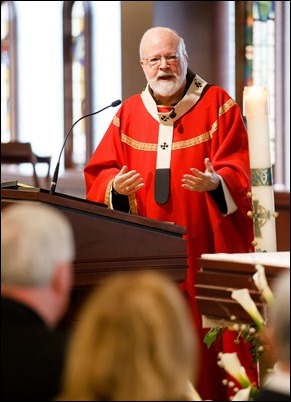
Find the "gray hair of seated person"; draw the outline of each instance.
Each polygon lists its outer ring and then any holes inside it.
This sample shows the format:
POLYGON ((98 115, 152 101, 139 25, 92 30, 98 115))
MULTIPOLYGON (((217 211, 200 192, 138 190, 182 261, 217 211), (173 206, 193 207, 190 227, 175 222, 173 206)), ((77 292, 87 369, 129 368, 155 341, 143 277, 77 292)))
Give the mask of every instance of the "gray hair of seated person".
POLYGON ((1 282, 8 285, 25 286, 42 286, 50 283, 53 276, 54 269, 57 263, 69 262, 73 261, 75 251, 74 246, 74 237, 72 228, 69 221, 64 214, 54 208, 44 204, 22 204, 18 203, 4 208, 2 212, 1 227, 1 282))

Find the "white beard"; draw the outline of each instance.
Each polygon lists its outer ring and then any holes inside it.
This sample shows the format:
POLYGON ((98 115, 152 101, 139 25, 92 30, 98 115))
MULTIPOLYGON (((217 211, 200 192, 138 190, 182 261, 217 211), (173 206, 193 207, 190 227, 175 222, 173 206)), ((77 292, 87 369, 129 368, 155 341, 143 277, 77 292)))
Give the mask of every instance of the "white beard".
POLYGON ((180 88, 181 84, 180 80, 175 79, 175 81, 158 81, 154 80, 149 83, 151 87, 155 94, 165 97, 171 96, 175 94, 180 88))

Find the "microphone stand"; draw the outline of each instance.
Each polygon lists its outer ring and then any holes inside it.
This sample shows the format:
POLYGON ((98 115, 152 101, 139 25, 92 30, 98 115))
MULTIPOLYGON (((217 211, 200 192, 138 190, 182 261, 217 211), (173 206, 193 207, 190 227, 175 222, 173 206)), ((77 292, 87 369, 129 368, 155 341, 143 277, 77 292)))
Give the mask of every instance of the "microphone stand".
POLYGON ((90 113, 82 116, 77 120, 75 121, 66 135, 65 139, 60 152, 51 183, 49 194, 54 194, 55 192, 56 187, 58 178, 60 164, 60 160, 65 147, 67 141, 73 129, 78 122, 84 118, 92 116, 101 112, 110 107, 115 107, 121 104, 121 100, 115 100, 109 105, 95 112, 90 113))

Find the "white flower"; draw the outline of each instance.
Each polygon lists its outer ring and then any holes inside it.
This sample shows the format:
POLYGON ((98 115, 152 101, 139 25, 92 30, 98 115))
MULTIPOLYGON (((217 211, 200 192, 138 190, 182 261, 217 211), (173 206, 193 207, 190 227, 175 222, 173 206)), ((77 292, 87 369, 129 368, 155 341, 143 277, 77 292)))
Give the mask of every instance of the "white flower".
POLYGON ((255 267, 257 271, 253 276, 253 279, 255 284, 257 288, 261 293, 264 299, 267 303, 267 304, 271 304, 274 300, 274 297, 272 292, 269 286, 268 285, 265 274, 265 267, 259 264, 256 264, 255 267))
POLYGON ((240 390, 233 396, 232 401, 248 401, 249 399, 251 388, 250 386, 246 388, 244 388, 240 390))
POLYGON ((221 365, 225 371, 229 374, 244 388, 250 387, 251 383, 251 382, 246 372, 244 367, 241 364, 236 352, 232 353, 220 353, 219 356, 221 365))
POLYGON ((240 289, 232 291, 231 297, 239 303, 252 318, 260 330, 262 328, 264 324, 264 320, 251 297, 247 288, 242 288, 244 289, 240 289))

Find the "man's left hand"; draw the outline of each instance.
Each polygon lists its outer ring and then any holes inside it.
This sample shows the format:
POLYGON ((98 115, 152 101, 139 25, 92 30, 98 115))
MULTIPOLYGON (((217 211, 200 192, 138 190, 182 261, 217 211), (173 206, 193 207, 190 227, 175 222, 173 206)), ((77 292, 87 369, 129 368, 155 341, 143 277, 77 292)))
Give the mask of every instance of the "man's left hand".
POLYGON ((215 190, 218 186, 220 182, 220 178, 215 171, 209 159, 210 158, 205 158, 205 168, 206 168, 204 173, 195 168, 191 168, 190 170, 193 174, 184 174, 182 181, 182 187, 188 190, 192 191, 203 192, 215 190))

